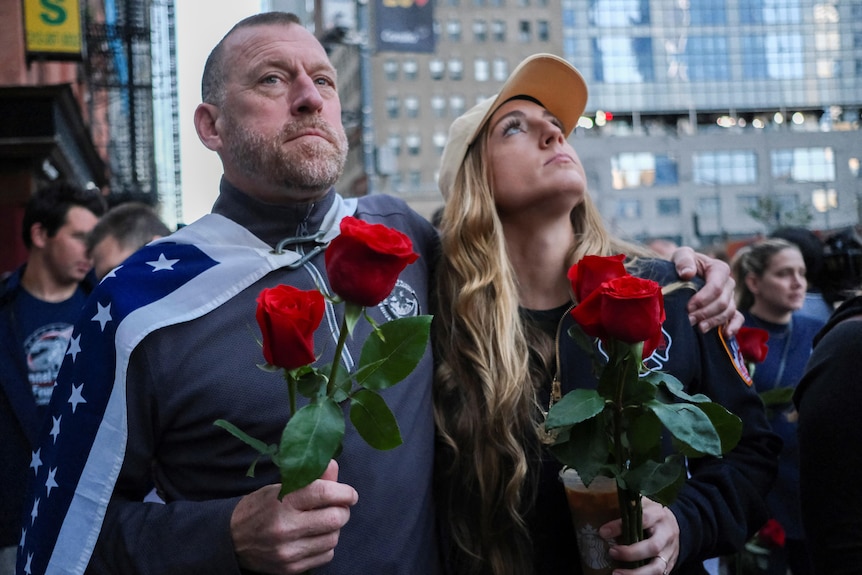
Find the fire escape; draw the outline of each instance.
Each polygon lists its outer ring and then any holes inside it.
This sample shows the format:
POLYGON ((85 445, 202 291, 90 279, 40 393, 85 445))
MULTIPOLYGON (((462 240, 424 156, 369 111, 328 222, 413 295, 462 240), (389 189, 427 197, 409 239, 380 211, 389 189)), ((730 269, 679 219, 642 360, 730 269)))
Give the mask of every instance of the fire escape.
POLYGON ((86 70, 95 94, 90 105, 106 109, 107 140, 112 202, 139 201, 158 207, 168 226, 174 227, 181 219, 179 136, 174 0, 105 0, 105 22, 98 22, 88 18, 86 22, 86 70))

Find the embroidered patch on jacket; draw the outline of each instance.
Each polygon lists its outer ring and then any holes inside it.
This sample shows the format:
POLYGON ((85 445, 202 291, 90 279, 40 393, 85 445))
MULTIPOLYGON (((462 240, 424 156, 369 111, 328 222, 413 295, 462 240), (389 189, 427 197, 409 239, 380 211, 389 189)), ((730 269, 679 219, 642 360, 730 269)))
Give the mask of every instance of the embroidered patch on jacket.
MULTIPOLYGON (((670 351, 673 344, 673 340, 670 334, 662 326, 662 337, 657 347, 649 357, 643 360, 644 366, 650 370, 655 371, 662 371, 670 358, 670 351)), ((595 338, 596 348, 603 359, 602 363, 607 364, 609 357, 600 339, 595 338)), ((645 373, 640 376, 647 375, 645 373)))
POLYGON ((395 319, 420 315, 420 305, 419 300, 415 292, 410 285, 398 279, 395 286, 392 291, 378 306, 384 316, 390 321, 395 319))
POLYGON ((735 337, 727 341, 721 329, 718 329, 719 338, 724 349, 730 358, 736 370, 739 375, 749 387, 754 383, 749 373, 742 355, 740 347, 735 337))

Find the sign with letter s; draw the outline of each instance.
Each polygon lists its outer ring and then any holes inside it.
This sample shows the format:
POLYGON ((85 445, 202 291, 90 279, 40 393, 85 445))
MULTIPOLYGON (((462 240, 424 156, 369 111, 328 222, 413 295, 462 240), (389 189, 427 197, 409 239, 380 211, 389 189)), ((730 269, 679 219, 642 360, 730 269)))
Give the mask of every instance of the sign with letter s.
POLYGON ((28 61, 36 58, 58 60, 80 60, 82 56, 82 37, 80 5, 79 0, 23 0, 24 11, 25 44, 28 61))

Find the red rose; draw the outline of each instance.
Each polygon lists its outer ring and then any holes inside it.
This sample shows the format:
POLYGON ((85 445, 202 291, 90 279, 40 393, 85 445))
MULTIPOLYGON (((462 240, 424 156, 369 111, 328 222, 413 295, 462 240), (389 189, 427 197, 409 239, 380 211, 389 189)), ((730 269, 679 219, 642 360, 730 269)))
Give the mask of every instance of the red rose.
POLYGON ((662 334, 661 327, 665 319, 663 298, 659 284, 653 281, 627 275, 604 282, 572 310, 571 314, 586 334, 604 340, 613 339, 630 344, 644 342, 643 357, 649 357, 661 342, 662 334))
POLYGON ((782 525, 778 521, 773 518, 768 520, 766 524, 759 530, 756 536, 761 545, 769 548, 784 547, 786 535, 782 525))
POLYGON ((573 292, 577 301, 582 302, 596 289, 604 282, 619 277, 629 275, 623 264, 625 257, 622 253, 615 256, 604 257, 600 256, 585 256, 570 268, 567 276, 572 285, 573 292))
POLYGON ((286 369, 293 369, 310 364, 315 360, 313 336, 323 317, 325 301, 321 293, 316 290, 305 291, 286 285, 280 285, 273 288, 267 288, 262 290, 257 300, 258 304, 256 315, 263 337, 263 351, 265 359, 269 364, 286 369))
POLYGON ((768 350, 767 341, 769 337, 768 331, 759 328, 745 327, 741 327, 737 333, 736 338, 743 358, 746 362, 757 363, 763 362, 767 355, 768 350))
POLYGON ((325 264, 331 287, 335 293, 347 301, 365 306, 377 305, 390 294, 400 274, 406 266, 414 262, 419 256, 413 252, 412 243, 405 234, 380 224, 370 224, 349 216, 342 219, 340 235, 333 239, 325 253, 325 264))

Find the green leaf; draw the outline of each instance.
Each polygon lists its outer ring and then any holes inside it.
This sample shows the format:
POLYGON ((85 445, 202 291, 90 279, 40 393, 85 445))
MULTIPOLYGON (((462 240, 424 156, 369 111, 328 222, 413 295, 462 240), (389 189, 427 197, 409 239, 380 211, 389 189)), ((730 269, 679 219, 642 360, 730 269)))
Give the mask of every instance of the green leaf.
POLYGON ((556 403, 549 410, 545 423, 547 430, 576 424, 594 417, 603 411, 605 404, 605 400, 596 390, 582 389, 576 389, 567 393, 556 403))
POLYGON ((736 446, 742 436, 743 426, 741 419, 721 405, 717 403, 710 402, 710 403, 697 404, 709 418, 713 425, 721 440, 721 450, 722 454, 727 453, 736 446))
POLYGON ((285 426, 277 453, 274 460, 281 473, 282 487, 278 498, 308 485, 321 476, 341 444, 345 429, 344 416, 340 406, 330 399, 326 399, 318 403, 311 403, 298 410, 285 426))
POLYGON ((567 330, 570 337, 572 337, 581 349, 585 351, 594 362, 596 359, 596 355, 595 338, 587 335, 577 323, 567 330))
POLYGON ((223 419, 219 419, 214 422, 214 425, 223 428, 235 437, 250 446, 262 455, 272 456, 276 451, 276 446, 267 444, 259 440, 252 437, 233 424, 223 419))
POLYGON ((361 389, 352 395, 351 400, 350 417, 351 421, 363 439, 372 447, 379 450, 389 450, 402 444, 403 440, 395 417, 381 396, 372 390, 361 389))
POLYGON ((632 452, 632 458, 640 460, 642 458, 636 456, 653 457, 659 451, 661 443, 662 425, 660 421, 652 411, 647 410, 633 420, 627 434, 632 452))
POLYGON ((630 371, 627 375, 622 397, 622 403, 625 406, 638 405, 648 402, 656 397, 657 389, 649 380, 639 377, 636 366, 632 366, 635 370, 630 371))
POLYGON ((414 370, 425 353, 428 341, 432 315, 419 316, 400 318, 383 324, 378 328, 386 340, 371 336, 367 338, 363 346, 360 358, 360 368, 384 360, 377 368, 364 372, 364 377, 356 380, 359 385, 368 389, 381 390, 392 386, 403 380, 414 370))
POLYGON ((664 505, 668 505, 674 501, 686 478, 682 457, 670 457, 664 462, 649 460, 635 468, 625 471, 622 475, 622 482, 627 488, 638 492, 664 505))
POLYGON ((659 386, 668 391, 673 396, 688 403, 698 403, 711 402, 710 398, 703 394, 690 395, 685 391, 682 383, 675 377, 670 374, 662 372, 658 372, 652 371, 647 377, 657 386, 659 386))
POLYGON ((358 368, 354 373, 348 374, 345 378, 349 380, 347 386, 343 380, 339 386, 348 394, 351 390, 353 380, 364 381, 372 375, 374 371, 380 369, 387 360, 387 358, 383 358, 376 361, 371 362, 358 368))
POLYGON ((345 301, 344 319, 347 327, 348 334, 352 336, 355 326, 362 315, 364 310, 364 306, 351 302, 345 301))
POLYGON ((759 394, 763 402, 766 407, 773 407, 782 406, 790 403, 795 389, 791 387, 784 387, 782 388, 777 388, 766 391, 759 394))
POLYGON ((690 450, 685 453, 690 456, 701 455, 721 456, 721 441, 709 417, 696 405, 688 403, 681 403, 667 404, 654 400, 649 402, 645 406, 653 412, 676 439, 690 450))
POLYGON ((301 395, 310 399, 318 399, 325 396, 326 388, 328 377, 316 369, 310 368, 300 373, 296 379, 297 385, 297 389, 301 395))
POLYGON ((602 417, 594 417, 569 428, 564 429, 558 436, 557 443, 549 447, 550 452, 563 464, 576 470, 584 482, 588 484, 605 469, 609 469, 610 445, 602 417))

